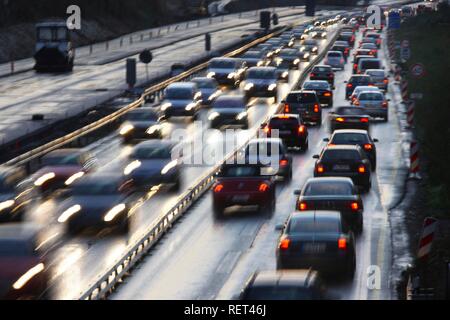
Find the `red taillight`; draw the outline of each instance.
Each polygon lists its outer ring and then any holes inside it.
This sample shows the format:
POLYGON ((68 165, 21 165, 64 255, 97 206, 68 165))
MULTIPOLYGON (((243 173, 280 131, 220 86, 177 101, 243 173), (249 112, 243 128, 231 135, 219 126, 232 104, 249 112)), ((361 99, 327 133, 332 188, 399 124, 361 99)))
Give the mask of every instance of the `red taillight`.
POLYGON ((328 77, 331 78, 329 79, 334 78, 334 74, 331 73, 331 75, 330 73, 328 77))
POLYGON ((282 250, 287 250, 289 248, 291 241, 291 240, 287 238, 283 238, 283 240, 282 238, 279 244, 279 248, 282 250))
POLYGON ((382 81, 386 84, 388 84, 389 80, 386 78, 382 81))
POLYGON ((314 112, 317 113, 319 112, 319 106, 320 105, 316 104, 314 106, 314 112))
POLYGON ((338 122, 345 122, 345 118, 341 117, 337 117, 335 120, 338 122))
POLYGON ((301 202, 299 205, 299 210, 303 211, 307 210, 307 206, 305 202, 301 202))
POLYGON ((259 187, 259 191, 262 192, 264 192, 268 190, 269 189, 269 185, 265 183, 261 183, 259 187))
POLYGON ((304 134, 305 132, 305 127, 306 126, 302 125, 298 128, 298 133, 300 134, 304 134))
POLYGON ((317 164, 317 169, 316 169, 318 173, 323 173, 324 172, 324 168, 323 165, 319 164, 318 166, 317 164))
POLYGON ((341 59, 340 62, 342 64, 345 62, 344 59, 341 59))
POLYGON ((290 112, 290 108, 289 104, 285 104, 284 107, 284 113, 289 113, 290 112))
POLYGON ((280 166, 287 166, 289 162, 287 161, 289 160, 283 159, 281 160, 280 161, 280 166))
POLYGON ((357 202, 352 202, 351 204, 351 208, 353 211, 357 211, 359 208, 359 206, 357 202))
POLYGON ((347 247, 347 242, 345 238, 339 238, 338 243, 338 248, 341 250, 345 250, 347 247))
POLYGON ((214 187, 214 192, 217 193, 223 190, 224 186, 221 184, 219 184, 214 187))
POLYGON ((358 168, 358 172, 361 173, 365 173, 366 171, 366 169, 364 165, 360 165, 358 168))
POLYGON ((368 150, 372 150, 373 147, 372 144, 364 144, 364 149, 370 151, 368 150))
POLYGON ((369 121, 369 119, 367 118, 362 118, 361 117, 360 122, 364 123, 368 123, 369 121))
POLYGON ((316 76, 313 72, 312 74, 311 72, 310 77, 315 77, 316 76))
POLYGON ((353 102, 354 105, 359 106, 360 104, 360 103, 356 98, 353 102))
POLYGON ((325 92, 324 95, 326 97, 330 97, 331 95, 331 93, 329 92, 325 92))
POLYGON ((387 108, 388 107, 388 103, 389 102, 385 101, 382 103, 382 107, 387 108))
POLYGON ((265 133, 269 134, 271 130, 269 126, 265 126, 263 130, 265 133))
POLYGON ((353 66, 353 70, 354 68, 356 71, 357 67, 357 64, 354 64, 353 66))
POLYGON ((347 86, 348 88, 352 88, 353 85, 350 83, 348 83, 347 86))

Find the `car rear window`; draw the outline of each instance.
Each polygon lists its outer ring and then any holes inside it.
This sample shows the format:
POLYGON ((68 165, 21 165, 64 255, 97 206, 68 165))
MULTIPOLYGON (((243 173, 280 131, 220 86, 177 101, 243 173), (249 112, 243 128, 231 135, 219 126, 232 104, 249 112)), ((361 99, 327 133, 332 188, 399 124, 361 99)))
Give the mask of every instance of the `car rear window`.
POLYGON ((255 177, 260 176, 261 171, 260 167, 256 166, 224 166, 220 172, 220 176, 229 177, 255 177))
POLYGON ((342 55, 342 53, 340 52, 330 52, 326 55, 329 57, 341 57, 342 55))
POLYGON ((296 118, 272 118, 269 123, 270 128, 274 128, 274 129, 278 128, 282 128, 291 127, 289 128, 295 127, 299 125, 298 119, 296 118))
POLYGON ((154 146, 150 147, 146 146, 144 147, 139 147, 134 150, 132 154, 132 157, 136 159, 166 159, 171 158, 171 149, 166 147, 167 146, 154 146))
POLYGON ((381 93, 375 92, 362 92, 362 93, 358 95, 358 100, 367 101, 378 101, 383 100, 383 96, 381 93))
POLYGON ((296 217, 291 219, 287 229, 288 234, 305 233, 324 233, 339 232, 340 228, 339 225, 339 221, 336 219, 321 217, 316 216, 316 219, 307 219, 296 217))
POLYGON ((366 134, 358 133, 335 133, 331 141, 332 144, 360 144, 367 143, 370 141, 369 140, 366 134))
POLYGON ((381 67, 380 62, 377 60, 363 60, 360 62, 362 70, 363 69, 377 69, 381 67))
POLYGON ((318 89, 327 90, 329 89, 329 85, 328 82, 324 81, 316 82, 312 81, 308 81, 304 83, 303 88, 309 90, 316 90, 318 89))
POLYGON ((366 71, 367 74, 371 76, 380 77, 384 77, 385 75, 384 71, 382 70, 372 70, 370 71, 366 71))
POLYGON ((365 115, 365 111, 363 109, 356 107, 344 107, 342 108, 338 108, 336 112, 336 114, 341 115, 365 115))
POLYGON ((344 160, 342 161, 349 160, 361 160, 361 156, 357 150, 351 150, 331 149, 327 149, 329 150, 325 150, 322 156, 322 160, 325 161, 335 161, 344 160))
POLYGON ((309 196, 314 196, 318 195, 322 196, 335 195, 352 195, 353 192, 352 187, 349 183, 344 182, 332 181, 328 181, 324 182, 312 182, 307 184, 304 191, 304 195, 309 196))
POLYGON ((330 67, 320 66, 322 67, 314 67, 312 72, 331 72, 332 70, 332 68, 330 67))
POLYGON ((313 93, 297 93, 295 94, 289 94, 286 99, 287 102, 292 103, 312 103, 316 102, 316 95, 313 93))
POLYGON ((360 84, 362 85, 371 83, 370 82, 370 76, 363 76, 361 77, 352 77, 349 82, 353 84, 360 84))

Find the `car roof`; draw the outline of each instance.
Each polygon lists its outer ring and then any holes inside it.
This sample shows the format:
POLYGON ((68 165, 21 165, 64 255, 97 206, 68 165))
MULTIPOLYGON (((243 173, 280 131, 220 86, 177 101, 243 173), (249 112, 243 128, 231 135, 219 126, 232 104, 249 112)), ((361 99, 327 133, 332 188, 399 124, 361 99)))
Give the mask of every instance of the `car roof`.
POLYGON ((307 80, 303 83, 318 83, 325 84, 329 85, 329 82, 325 80, 307 80))
POLYGON ((355 150, 359 151, 360 149, 361 148, 357 145, 327 145, 324 150, 355 150))
POLYGON ((362 94, 370 93, 371 94, 377 94, 381 95, 380 94, 384 97, 384 94, 380 91, 369 91, 365 90, 367 91, 362 91, 358 93, 358 97, 362 94))
POLYGON ((364 134, 368 135, 368 132, 366 130, 356 129, 337 129, 339 130, 334 130, 333 135, 341 133, 353 133, 364 134))
POLYGON ((299 219, 305 219, 305 220, 326 218, 331 219, 341 219, 341 214, 339 211, 329 210, 307 210, 303 211, 296 211, 291 214, 291 220, 292 218, 299 219))
POLYGON ((193 89, 196 85, 195 83, 191 82, 176 82, 171 84, 166 88, 182 88, 193 89))
POLYGON ((276 67, 269 67, 265 66, 267 67, 251 67, 246 71, 270 71, 274 72, 276 71, 276 67))
POLYGON ((330 68, 331 70, 331 66, 325 65, 315 65, 314 68, 330 68))
POLYGON ((257 144, 270 142, 271 143, 277 143, 281 144, 283 143, 281 138, 257 138, 250 140, 248 144, 257 144))
POLYGON ((252 285, 261 286, 289 285, 293 285, 305 287, 309 287, 313 281, 317 276, 317 272, 310 270, 312 269, 306 270, 297 269, 299 270, 277 270, 259 271, 254 274, 253 277, 252 285))
POLYGON ((290 94, 288 95, 293 94, 298 94, 305 93, 312 94, 316 95, 316 92, 313 90, 306 90, 300 89, 302 90, 294 90, 288 93, 290 94))
POLYGON ((122 183, 126 178, 123 173, 124 172, 116 171, 111 171, 106 172, 96 172, 92 174, 88 175, 85 175, 73 183, 73 186, 89 184, 101 182, 105 182, 105 181, 109 183, 118 184, 122 183))
POLYGON ((351 178, 347 177, 311 177, 306 181, 305 185, 311 183, 319 183, 324 182, 322 183, 338 182, 347 183, 353 185, 353 182, 351 178))
POLYGON ((5 240, 11 240, 30 241, 35 238, 38 232, 42 230, 41 226, 35 224, 29 223, 10 223, 6 224, 0 224, 0 241, 5 240))
POLYGON ((350 78, 350 79, 355 78, 370 78, 370 76, 368 75, 362 74, 358 74, 360 75, 352 75, 350 78))
POLYGON ((210 60, 210 62, 215 61, 230 61, 235 62, 240 60, 238 58, 224 57, 215 57, 210 60))
POLYGON ((233 95, 227 94, 229 95, 221 95, 216 98, 215 102, 224 100, 227 101, 244 101, 245 104, 245 99, 244 95, 233 95))
POLYGON ((194 77, 196 78, 192 78, 191 81, 192 82, 200 81, 204 81, 215 82, 215 80, 211 78, 205 77, 194 77))
POLYGON ((285 114, 275 114, 270 117, 270 121, 272 119, 278 118, 277 119, 287 118, 292 119, 300 119, 300 116, 297 114, 291 114, 287 113, 285 114))

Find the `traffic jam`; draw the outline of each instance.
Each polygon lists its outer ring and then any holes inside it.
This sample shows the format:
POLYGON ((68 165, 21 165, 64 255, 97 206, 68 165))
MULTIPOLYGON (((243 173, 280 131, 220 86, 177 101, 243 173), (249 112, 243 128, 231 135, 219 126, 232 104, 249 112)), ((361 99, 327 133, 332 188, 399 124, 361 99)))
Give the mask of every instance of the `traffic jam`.
MULTIPOLYGON (((281 222, 276 225, 277 242, 266 248, 275 259, 275 268, 253 272, 232 296, 243 300, 340 299, 327 292, 328 283, 346 286, 353 281, 357 269, 360 239, 364 238, 366 219, 370 214, 365 203, 375 183, 378 139, 371 134, 373 127, 383 128, 389 121, 389 77, 383 53, 385 35, 382 29, 368 28, 361 13, 348 13, 299 24, 252 47, 237 57, 217 57, 210 60, 206 69, 186 81, 174 82, 167 86, 160 101, 147 103, 125 114, 117 131, 111 134, 114 143, 105 147, 56 149, 43 156, 37 169, 30 176, 21 168, 0 169, 0 299, 47 299, 70 298, 83 289, 82 275, 71 271, 70 260, 77 253, 83 260, 81 270, 94 278, 96 270, 106 268, 110 262, 106 256, 118 248, 122 249, 157 218, 158 209, 173 204, 200 175, 218 165, 208 196, 212 206, 205 205, 216 223, 227 225, 243 213, 281 222), (186 135, 181 143, 171 138, 171 131, 184 128, 196 135, 192 126, 199 121, 214 133, 235 129, 235 139, 247 142, 231 156, 233 161, 218 160, 212 164, 203 166, 186 165, 184 160, 196 154, 180 151, 191 139, 186 135), (278 221, 279 189, 290 189, 290 199, 296 204, 278 221), (65 294, 77 279, 80 286, 65 294), (118 154, 111 159, 101 158, 109 152, 118 154), (305 171, 307 161, 312 161, 312 170, 305 171), (34 219, 45 224, 45 228, 35 226, 34 219), (304 184, 295 184, 301 174, 304 184)), ((211 139, 211 145, 225 145, 225 138, 211 139)))

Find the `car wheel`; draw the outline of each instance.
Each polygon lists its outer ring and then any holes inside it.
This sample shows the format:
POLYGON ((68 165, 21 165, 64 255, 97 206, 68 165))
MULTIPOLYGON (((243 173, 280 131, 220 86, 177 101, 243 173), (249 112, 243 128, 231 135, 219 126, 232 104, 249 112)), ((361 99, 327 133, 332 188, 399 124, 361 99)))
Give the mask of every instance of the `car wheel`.
POLYGON ((122 222, 119 224, 119 228, 118 230, 119 234, 127 235, 129 233, 130 227, 130 222, 128 218, 129 217, 124 217, 122 222))
POLYGON ((172 186, 171 191, 176 192, 180 191, 181 187, 181 179, 179 178, 178 177, 174 185, 172 186))
POLYGON ((287 182, 291 181, 292 177, 292 167, 286 175, 285 173, 284 180, 286 182, 287 182))
POLYGON ((309 147, 309 139, 307 139, 304 144, 303 144, 301 148, 302 150, 303 151, 307 151, 309 147))
POLYGON ((355 254, 352 254, 352 256, 348 264, 346 272, 346 279, 348 280, 352 280, 354 277, 356 266, 356 261, 355 254))
POLYGON ((275 211, 276 207, 276 200, 274 196, 273 196, 270 202, 265 206, 264 206, 263 210, 264 212, 267 216, 271 217, 275 211))
POLYGON ((358 235, 362 234, 363 230, 363 221, 362 214, 361 216, 357 223, 355 230, 356 234, 358 234, 358 235))
POLYGON ((384 122, 388 122, 389 118, 388 115, 386 115, 383 120, 384 122))
POLYGON ((274 103, 277 103, 278 102, 278 98, 277 95, 274 95, 273 98, 274 99, 274 103))
POLYGON ((371 163, 372 171, 375 172, 376 170, 377 163, 376 160, 371 163))
POLYGON ((223 219, 224 217, 223 212, 224 210, 225 209, 220 206, 216 205, 214 205, 213 208, 213 213, 215 218, 218 219, 223 219))

